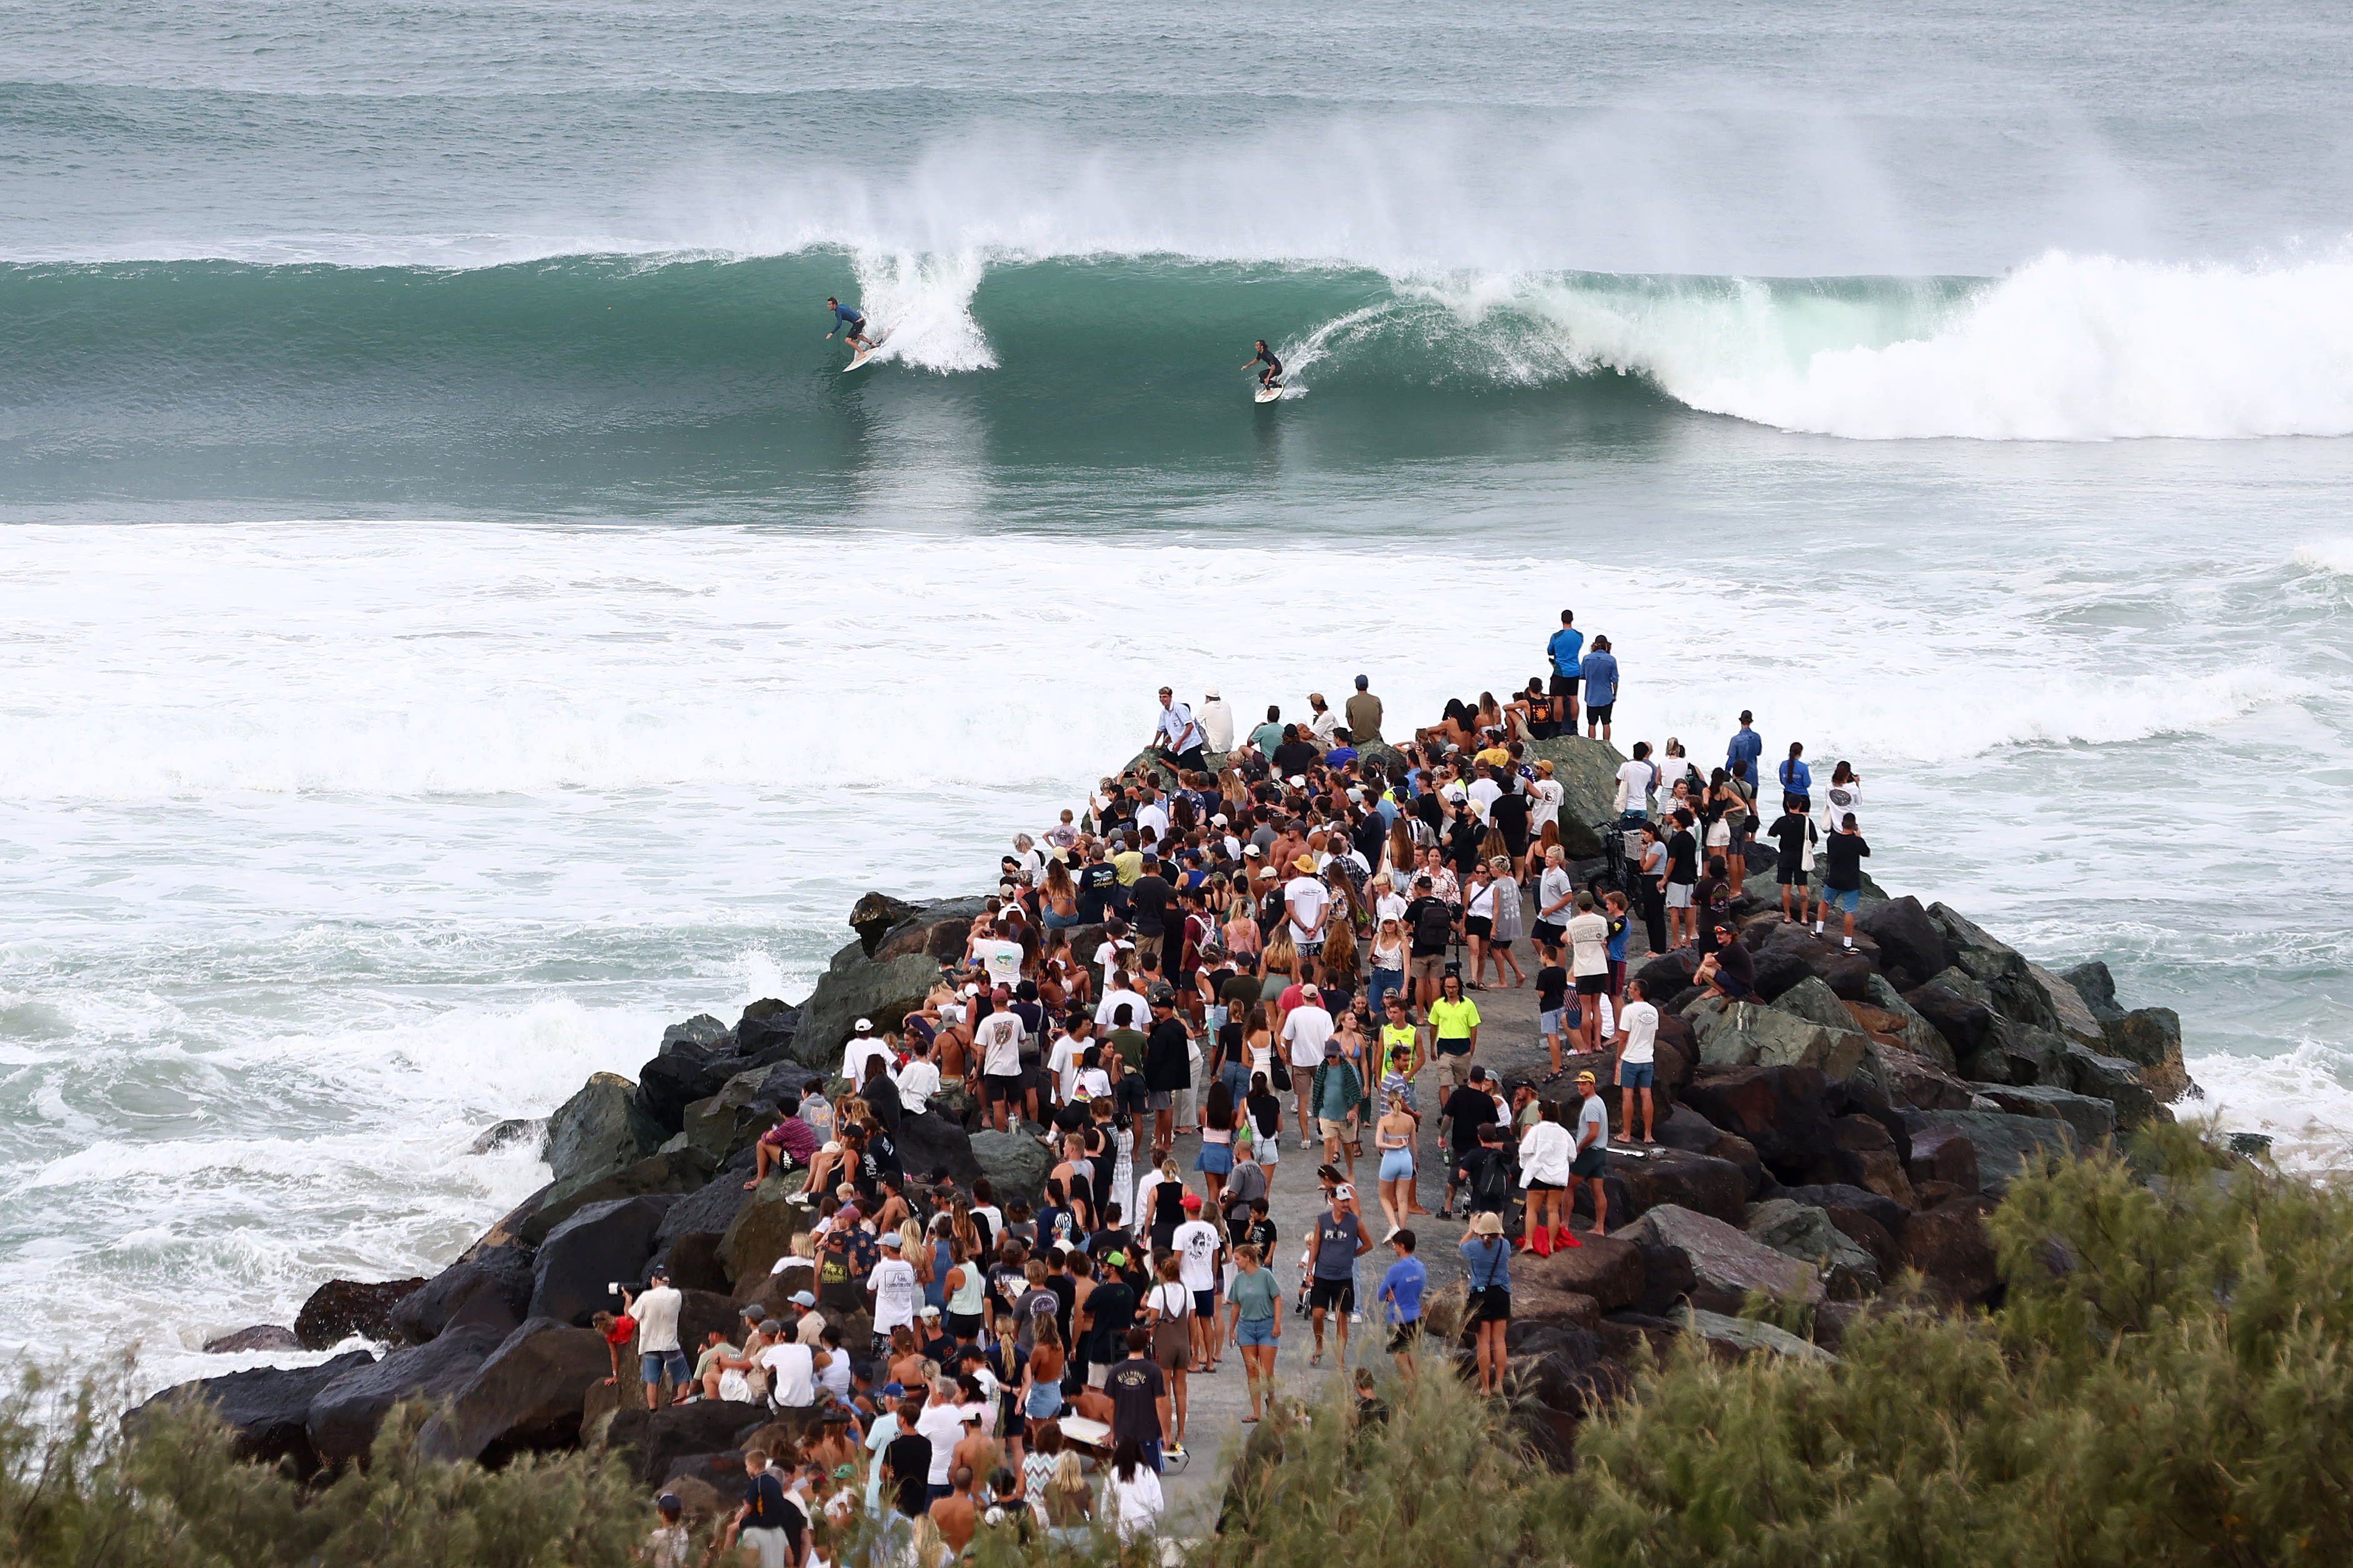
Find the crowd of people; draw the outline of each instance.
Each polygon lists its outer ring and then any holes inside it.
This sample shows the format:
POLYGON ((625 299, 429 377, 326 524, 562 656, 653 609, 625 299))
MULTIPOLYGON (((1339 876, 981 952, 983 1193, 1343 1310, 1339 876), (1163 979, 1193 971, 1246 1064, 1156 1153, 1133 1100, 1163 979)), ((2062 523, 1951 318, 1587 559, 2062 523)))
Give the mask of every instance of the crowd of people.
POLYGON ((1240 1363, 1252 1424, 1271 1415, 1284 1328, 1307 1329, 1310 1367, 1349 1363, 1349 1330, 1374 1314, 1399 1375, 1418 1376, 1424 1270, 1415 1218, 1460 1219, 1479 1387, 1502 1392, 1513 1256, 1578 1246, 1576 1198, 1606 1227, 1608 1153, 1656 1144, 1651 1090, 1658 1006, 1627 968, 1638 921, 1648 952, 1694 948, 1699 985, 1736 1002, 1752 993, 1755 972, 1731 919, 1756 847, 1767 844, 1786 917, 1852 927, 1862 878, 1861 781, 1843 761, 1820 786, 1798 743, 1773 765, 1781 810, 1768 824, 1755 779, 1765 746, 1745 711, 1719 765, 1697 765, 1678 741, 1634 742, 1598 831, 1610 850, 1603 874, 1573 865, 1562 831, 1567 792, 1535 748, 1559 735, 1610 736, 1620 674, 1606 637, 1587 645, 1567 611, 1546 648, 1552 670, 1511 698, 1449 700, 1435 722, 1391 742, 1366 676, 1337 712, 1316 692, 1293 721, 1274 707, 1246 734, 1214 688, 1197 710, 1164 688, 1145 758, 1002 858, 998 886, 930 994, 888 1030, 860 1019, 844 1051, 839 1089, 782 1103, 748 1186, 777 1170, 804 1170, 808 1233, 777 1266, 813 1269, 788 1322, 749 1321, 739 1345, 714 1334, 686 1378, 682 1348, 639 1340, 649 1402, 664 1376, 686 1397, 762 1397, 823 1431, 797 1468, 768 1465, 738 1526, 765 1565, 773 1527, 798 1568, 831 1515, 901 1516, 923 1568, 963 1550, 980 1528, 1149 1533, 1163 1506, 1158 1476, 1185 1452, 1191 1381, 1240 1363), (902 1164, 903 1123, 959 1095, 988 1127, 1037 1135, 1052 1163, 1034 1206, 902 1164), (1481 993, 1531 985, 1549 1070, 1508 1083, 1480 1060, 1481 993), (1314 1220, 1287 1239, 1271 1216, 1288 1139, 1315 1166, 1314 1220), (1357 1189, 1359 1158, 1372 1161, 1379 1237, 1357 1189), (843 1344, 841 1324, 867 1314, 866 1343, 843 1344), (1084 1424, 1093 1471, 1066 1431, 1084 1424))

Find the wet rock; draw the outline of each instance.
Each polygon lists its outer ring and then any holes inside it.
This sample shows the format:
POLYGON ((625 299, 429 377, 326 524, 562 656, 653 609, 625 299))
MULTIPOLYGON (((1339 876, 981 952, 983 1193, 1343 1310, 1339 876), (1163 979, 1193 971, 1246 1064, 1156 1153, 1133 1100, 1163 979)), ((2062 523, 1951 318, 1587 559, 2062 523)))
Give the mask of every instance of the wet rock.
POLYGON ((545 1121, 538 1119, 507 1119, 494 1124, 479 1136, 470 1147, 469 1153, 475 1155, 486 1155, 524 1141, 544 1136, 545 1121))
POLYGON ((2136 1065, 2120 1058, 2109 1057, 2078 1045, 2068 1046, 2063 1063, 2071 1089, 2111 1104, 2118 1129, 2129 1131, 2155 1120, 2169 1120, 2136 1065))
POLYGON ((448 1330, 429 1344, 395 1352, 369 1366, 354 1366, 323 1385, 312 1399, 306 1415, 306 1432, 321 1464, 334 1467, 365 1458, 381 1425, 395 1405, 406 1399, 438 1400, 462 1386, 505 1338, 493 1328, 470 1325, 448 1330))
POLYGON ((893 928, 915 917, 919 911, 916 906, 881 892, 871 891, 854 904, 848 923, 859 934, 864 952, 871 957, 886 934, 893 928))
POLYGON ((258 1368, 184 1384, 160 1393, 124 1416, 125 1433, 135 1433, 151 1414, 167 1406, 200 1402, 210 1404, 232 1431, 232 1451, 241 1458, 271 1465, 289 1460, 297 1475, 307 1478, 321 1465, 306 1427, 311 1403, 322 1389, 350 1372, 374 1364, 375 1358, 366 1351, 353 1351, 315 1366, 289 1368, 258 1368))
POLYGON ((519 1239, 535 1247, 560 1224, 588 1205, 648 1194, 690 1193, 710 1182, 717 1163, 702 1150, 691 1147, 655 1154, 622 1169, 571 1183, 557 1183, 535 1212, 518 1226, 519 1239))
POLYGON ((372 1283, 335 1279, 320 1286, 306 1301, 295 1319, 293 1331, 304 1350, 326 1350, 355 1335, 378 1342, 396 1337, 389 1318, 393 1309, 406 1297, 427 1283, 422 1277, 372 1283))
POLYGON ((1904 992, 1900 998, 1944 1038, 1949 1060, 1955 1063, 1977 1058, 1991 1041, 1995 1017, 1990 1007, 1966 994, 1932 982, 1904 992))
POLYGON ((495 1464, 517 1453, 568 1448, 577 1445, 583 1404, 588 1388, 608 1373, 611 1362, 602 1335, 592 1329, 573 1329, 553 1319, 534 1318, 516 1327, 454 1393, 447 1408, 431 1417, 418 1434, 418 1449, 428 1457, 444 1459, 478 1459, 495 1464))
POLYGON ((1954 966, 1962 970, 1986 986, 1994 1010, 2018 1023, 2053 1033, 2060 1027, 2057 1013, 2042 985, 2032 977, 2023 956, 1940 901, 1926 912, 1954 947, 1954 966))
POLYGON ((1737 1227, 1710 1216, 1671 1206, 1653 1209, 1627 1229, 1627 1238, 1655 1246, 1683 1259, 1695 1280, 1689 1296, 1693 1305, 1707 1310, 1736 1312, 1750 1290, 1811 1304, 1823 1300, 1824 1289, 1814 1269, 1754 1240, 1737 1227))
POLYGON ((2104 1039, 2101 1023, 2072 984, 2060 975, 2031 962, 2027 966, 2027 973, 2040 986, 2050 1002, 2056 1018, 2056 1032, 2073 1044, 2099 1048, 2104 1039))
POLYGON ((2134 1063, 2158 1103, 2173 1104, 2186 1096, 2197 1099, 2198 1092, 2189 1079, 2183 1063, 2179 1018, 2173 1009, 2158 1007, 2134 1010, 2103 1023, 2105 1054, 2134 1063))
POLYGON ((586 1327, 595 1312, 619 1308, 619 1299, 607 1289, 613 1281, 636 1285, 655 1248, 654 1237, 664 1211, 674 1199, 663 1194, 597 1202, 583 1207, 549 1233, 535 1253, 531 1316, 553 1318, 574 1326, 586 1327))
POLYGON ((651 1154, 667 1137, 667 1131, 638 1104, 635 1083, 613 1074, 596 1073, 549 1119, 543 1153, 558 1186, 623 1169, 651 1154))
POLYGON ((707 1014, 702 1014, 666 1027, 660 1042, 660 1053, 669 1054, 678 1047, 691 1047, 705 1052, 723 1051, 732 1040, 731 1033, 721 1020, 707 1014))
POLYGON ((1742 1230, 1751 1238, 1786 1257, 1812 1265, 1820 1275, 1831 1299, 1851 1300, 1876 1293, 1882 1285, 1879 1259, 1840 1230, 1825 1210, 1780 1197, 1748 1206, 1741 1221, 1742 1230))
POLYGON ((404 1298, 390 1310, 389 1327, 410 1344, 429 1342, 455 1322, 474 1322, 506 1332, 526 1319, 533 1284, 532 1259, 522 1247, 512 1245, 487 1249, 452 1266, 404 1298))
POLYGON ((206 1353, 233 1353, 295 1351, 302 1349, 300 1340, 290 1328, 273 1324, 253 1325, 230 1334, 206 1340, 202 1348, 206 1353))
POLYGON ((2092 961, 2060 972, 2059 977, 2071 986, 2094 1019, 2102 1025, 2124 1017, 2126 1011, 2117 1001, 2113 975, 2105 962, 2092 961))

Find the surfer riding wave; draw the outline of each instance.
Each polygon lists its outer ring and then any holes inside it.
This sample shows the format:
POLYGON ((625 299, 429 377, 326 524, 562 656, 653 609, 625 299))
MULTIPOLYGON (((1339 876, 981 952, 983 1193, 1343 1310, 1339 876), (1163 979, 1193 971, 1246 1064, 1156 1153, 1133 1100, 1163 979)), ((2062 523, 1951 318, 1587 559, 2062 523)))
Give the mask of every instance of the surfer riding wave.
POLYGON ((826 302, 834 314, 837 326, 826 335, 828 342, 839 333, 843 334, 847 342, 861 350, 871 350, 876 344, 866 333, 867 321, 862 313, 853 308, 843 306, 836 298, 828 297, 826 302))
POLYGON ((1244 370, 1262 363, 1266 367, 1261 371, 1258 377, 1261 388, 1271 389, 1279 385, 1282 371, 1282 362, 1271 351, 1265 340, 1255 340, 1256 353, 1251 360, 1246 363, 1244 370))

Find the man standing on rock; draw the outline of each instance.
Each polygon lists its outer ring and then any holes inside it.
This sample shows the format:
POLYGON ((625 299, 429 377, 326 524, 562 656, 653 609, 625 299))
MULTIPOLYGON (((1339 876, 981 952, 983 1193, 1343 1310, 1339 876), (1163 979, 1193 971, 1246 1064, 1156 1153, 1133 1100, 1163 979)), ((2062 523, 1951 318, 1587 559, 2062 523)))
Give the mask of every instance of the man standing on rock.
POLYGON ((1384 715, 1384 706, 1380 699, 1368 691, 1368 677, 1360 673, 1355 679, 1356 694, 1349 698, 1345 708, 1346 725, 1354 745, 1360 750, 1371 743, 1382 742, 1381 725, 1384 715))
POLYGON ((1612 720, 1619 682, 1619 668, 1608 637, 1595 637, 1591 650, 1584 656, 1579 668, 1584 693, 1588 738, 1610 739, 1612 720))
POLYGON ((1546 651, 1554 668, 1549 689, 1557 707, 1565 701, 1564 732, 1573 735, 1577 720, 1577 698, 1583 649, 1584 635, 1574 628, 1574 611, 1564 609, 1560 614, 1560 627, 1548 640, 1546 651))
POLYGON ((975 1047, 984 1103, 984 1115, 997 1131, 1006 1131, 1011 1108, 1021 1100, 1024 1084, 1021 1059, 1023 1030, 1019 1016, 1012 1011, 1010 990, 999 985, 995 1009, 975 1027, 975 1047))
POLYGON ((683 1303, 681 1293, 672 1287, 667 1268, 658 1268, 651 1272, 649 1289, 627 1306, 628 1312, 638 1321, 642 1377, 649 1411, 657 1407, 659 1385, 667 1372, 673 1389, 673 1403, 684 1403, 691 1391, 691 1367, 679 1339, 679 1319, 683 1303))
POLYGON ((1599 1236, 1606 1230, 1607 1208, 1605 1176, 1609 1132, 1606 1107, 1597 1085, 1595 1075, 1588 1070, 1577 1075, 1577 1085, 1583 1100, 1578 1112, 1576 1153, 1571 1168, 1571 1179, 1588 1181, 1594 1216, 1592 1233, 1599 1236))
POLYGON ((1653 1095, 1655 1041, 1659 1020, 1658 1008, 1647 999, 1642 982, 1630 979, 1625 987, 1626 1002, 1619 1016, 1615 1079, 1621 1090, 1621 1132, 1625 1142, 1655 1145, 1653 1095), (1641 1138, 1634 1138, 1636 1104, 1641 1110, 1641 1138))
POLYGON ((1728 742, 1725 764, 1727 773, 1733 773, 1740 763, 1746 763, 1745 778, 1753 782, 1759 779, 1763 743, 1761 736, 1753 728, 1753 713, 1744 709, 1739 716, 1739 728, 1728 742))
POLYGON ((1205 771, 1204 735, 1187 706, 1174 700, 1172 688, 1164 686, 1158 690, 1160 711, 1152 741, 1146 744, 1161 751, 1166 763, 1189 771, 1205 771))

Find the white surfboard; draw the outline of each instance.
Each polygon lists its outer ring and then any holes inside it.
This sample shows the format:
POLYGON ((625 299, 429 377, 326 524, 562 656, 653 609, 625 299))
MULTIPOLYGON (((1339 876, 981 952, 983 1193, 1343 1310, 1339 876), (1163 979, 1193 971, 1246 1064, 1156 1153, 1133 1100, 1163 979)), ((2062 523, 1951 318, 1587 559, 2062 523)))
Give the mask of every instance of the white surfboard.
POLYGON ((871 342, 871 345, 858 350, 849 363, 842 368, 845 374, 862 367, 887 341, 888 333, 878 333, 871 342))
POLYGON ((1254 393, 1254 403, 1264 404, 1278 400, 1283 395, 1283 383, 1276 381, 1260 387, 1254 393))

